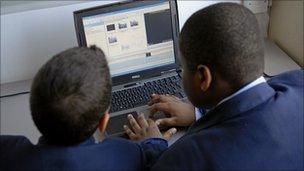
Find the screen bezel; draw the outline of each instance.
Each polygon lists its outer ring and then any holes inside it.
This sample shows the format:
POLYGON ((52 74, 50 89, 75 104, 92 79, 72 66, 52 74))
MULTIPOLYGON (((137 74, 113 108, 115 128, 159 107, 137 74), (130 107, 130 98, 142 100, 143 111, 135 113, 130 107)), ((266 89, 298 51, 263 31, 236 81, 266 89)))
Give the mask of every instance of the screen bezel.
POLYGON ((161 1, 126 1, 90 8, 77 11, 74 12, 74 21, 76 32, 78 44, 80 46, 87 46, 82 19, 86 17, 106 13, 137 7, 156 4, 160 2, 169 2, 171 15, 172 33, 173 40, 174 52, 175 63, 149 69, 147 69, 122 75, 112 77, 112 81, 113 85, 117 85, 149 78, 161 75, 163 72, 171 70, 179 70, 180 66, 179 51, 178 43, 179 31, 179 27, 177 5, 176 1, 166 0, 161 1))

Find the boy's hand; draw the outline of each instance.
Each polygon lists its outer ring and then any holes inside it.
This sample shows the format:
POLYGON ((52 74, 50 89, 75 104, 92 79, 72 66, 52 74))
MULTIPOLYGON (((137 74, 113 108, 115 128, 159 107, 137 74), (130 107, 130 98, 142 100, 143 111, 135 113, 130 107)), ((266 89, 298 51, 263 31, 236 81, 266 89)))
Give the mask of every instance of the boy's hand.
POLYGON ((162 135, 158 127, 154 121, 150 119, 146 120, 144 116, 144 114, 140 114, 137 119, 137 122, 136 120, 132 115, 128 115, 128 119, 132 128, 132 130, 126 125, 124 125, 124 130, 131 140, 142 140, 150 138, 162 138, 168 140, 177 132, 176 128, 172 128, 162 135))
POLYGON ((171 117, 167 118, 159 119, 156 121, 157 125, 176 126, 190 126, 195 120, 195 115, 194 106, 191 104, 183 102, 178 98, 176 96, 170 95, 161 95, 153 94, 151 100, 148 104, 150 106, 151 114, 152 115, 157 112, 159 111, 164 112, 170 114, 171 117))

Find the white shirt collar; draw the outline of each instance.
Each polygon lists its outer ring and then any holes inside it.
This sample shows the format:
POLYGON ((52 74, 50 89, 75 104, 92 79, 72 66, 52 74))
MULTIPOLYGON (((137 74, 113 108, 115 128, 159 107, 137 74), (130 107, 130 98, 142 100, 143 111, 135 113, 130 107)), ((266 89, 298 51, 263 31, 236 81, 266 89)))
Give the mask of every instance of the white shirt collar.
MULTIPOLYGON (((265 78, 262 76, 260 77, 249 84, 242 88, 236 92, 220 101, 216 106, 218 106, 223 103, 242 93, 243 92, 244 92, 253 87, 261 83, 266 82, 265 78)), ((197 108, 195 108, 195 112, 196 120, 200 119, 202 116, 202 115, 197 108)))
POLYGON ((261 83, 266 82, 265 78, 262 76, 260 77, 244 87, 239 90, 233 94, 225 98, 219 102, 216 106, 218 106, 226 101, 227 101, 232 98, 253 87, 261 83))

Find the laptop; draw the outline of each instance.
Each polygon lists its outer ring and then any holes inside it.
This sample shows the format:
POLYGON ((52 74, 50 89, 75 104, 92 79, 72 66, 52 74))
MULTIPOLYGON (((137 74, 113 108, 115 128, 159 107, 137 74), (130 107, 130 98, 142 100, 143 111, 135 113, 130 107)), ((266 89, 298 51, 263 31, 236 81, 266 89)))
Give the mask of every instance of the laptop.
MULTIPOLYGON (((113 84, 110 114, 110 120, 106 132, 107 136, 121 136, 124 134, 123 125, 128 123, 126 114, 133 114, 135 118, 139 113, 144 113, 146 117, 149 117, 149 110, 147 104, 150 100, 153 93, 160 94, 171 94, 185 100, 185 95, 181 85, 180 66, 178 58, 178 43, 179 27, 177 11, 177 6, 175 1, 126 1, 122 2, 73 12, 77 37, 79 46, 86 46, 95 45, 103 50, 106 56, 110 69, 113 84)), ((162 113, 158 113, 153 117, 156 119, 167 116, 162 113)))

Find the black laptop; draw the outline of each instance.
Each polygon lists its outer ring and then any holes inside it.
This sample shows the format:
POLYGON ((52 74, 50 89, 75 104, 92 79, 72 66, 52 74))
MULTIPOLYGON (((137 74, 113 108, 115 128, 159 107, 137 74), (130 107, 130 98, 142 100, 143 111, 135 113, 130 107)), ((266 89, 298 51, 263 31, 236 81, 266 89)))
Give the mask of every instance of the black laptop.
MULTIPOLYGON (((101 48, 104 52, 108 61, 113 82, 112 97, 110 112, 111 117, 107 129, 108 136, 119 136, 123 135, 123 125, 127 123, 126 114, 130 113, 136 116, 139 113, 145 113, 147 118, 149 114, 147 103, 150 99, 152 93, 165 94, 172 94, 184 100, 185 96, 181 86, 180 67, 178 57, 178 44, 179 26, 178 21, 177 6, 175 1, 127 1, 118 3, 86 9, 74 12, 74 17, 77 37, 79 46, 86 46, 95 45, 101 48)), ((162 113, 156 117, 166 117, 162 113)))

